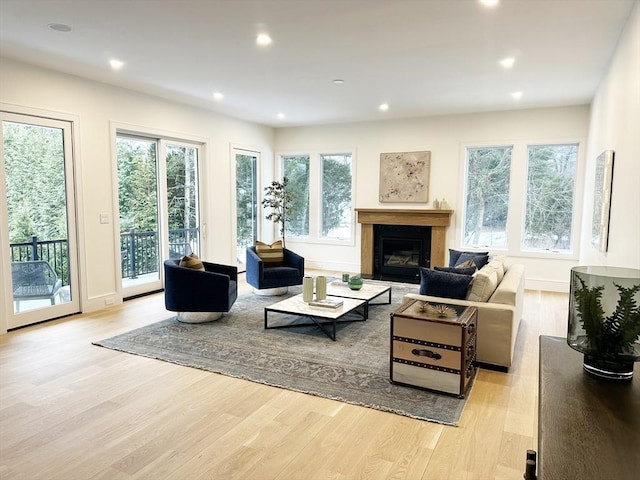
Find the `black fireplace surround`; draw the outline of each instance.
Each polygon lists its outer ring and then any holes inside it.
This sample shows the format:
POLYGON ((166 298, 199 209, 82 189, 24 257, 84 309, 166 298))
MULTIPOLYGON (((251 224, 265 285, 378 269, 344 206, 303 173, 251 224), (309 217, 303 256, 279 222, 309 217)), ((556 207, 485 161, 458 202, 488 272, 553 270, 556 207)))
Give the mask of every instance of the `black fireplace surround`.
POLYGON ((377 279, 415 283, 420 283, 419 267, 430 268, 431 240, 431 226, 379 225, 374 225, 373 230, 374 245, 373 243, 374 256, 373 277, 377 279))

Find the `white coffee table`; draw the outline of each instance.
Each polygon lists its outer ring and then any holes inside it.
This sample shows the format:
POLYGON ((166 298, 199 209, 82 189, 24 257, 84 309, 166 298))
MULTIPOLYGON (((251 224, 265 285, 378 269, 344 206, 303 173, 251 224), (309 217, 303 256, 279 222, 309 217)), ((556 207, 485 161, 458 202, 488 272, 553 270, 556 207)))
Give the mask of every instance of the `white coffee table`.
POLYGON ((290 297, 265 308, 264 313, 264 329, 283 328, 288 328, 304 326, 309 326, 309 323, 286 323, 269 326, 268 319, 268 313, 279 313, 305 317, 309 319, 316 325, 330 338, 334 341, 336 340, 336 324, 340 322, 367 321, 367 302, 361 299, 345 298, 341 298, 343 305, 337 308, 317 307, 311 306, 302 300, 302 294, 290 297), (325 328, 326 325, 332 325, 331 331, 325 328), (361 311, 357 310, 361 307, 363 307, 361 311))
POLYGON ((365 314, 368 319, 368 307, 372 305, 376 305, 391 304, 391 299, 392 289, 391 285, 379 284, 367 282, 365 280, 360 290, 354 290, 350 289, 347 283, 340 280, 336 280, 327 285, 327 295, 344 298, 348 298, 362 300, 366 301, 365 310, 365 314), (386 293, 388 294, 388 300, 385 302, 372 303, 372 301, 386 293))

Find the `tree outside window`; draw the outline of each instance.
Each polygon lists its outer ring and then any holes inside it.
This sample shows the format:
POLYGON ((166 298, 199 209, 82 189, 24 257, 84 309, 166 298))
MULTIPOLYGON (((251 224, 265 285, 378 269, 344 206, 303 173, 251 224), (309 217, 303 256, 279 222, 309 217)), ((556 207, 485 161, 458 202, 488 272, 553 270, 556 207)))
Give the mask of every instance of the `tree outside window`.
POLYGON ((565 144, 563 145, 533 145, 528 147, 528 169, 526 207, 524 233, 522 240, 523 249, 566 251, 571 251, 572 227, 578 144, 565 144))
POLYGON ((499 146, 497 147, 467 148, 467 165, 464 231, 464 246, 480 246, 494 248, 507 248, 507 225, 512 146, 499 146))
POLYGON ((322 154, 321 158, 322 164, 322 227, 321 236, 326 238, 339 239, 351 239, 352 219, 352 187, 351 154, 322 154))
POLYGON ((309 235, 309 189, 310 155, 293 155, 291 156, 283 156, 282 161, 284 177, 288 178, 288 190, 296 193, 291 207, 291 210, 287 218, 285 235, 293 237, 305 237, 309 235))

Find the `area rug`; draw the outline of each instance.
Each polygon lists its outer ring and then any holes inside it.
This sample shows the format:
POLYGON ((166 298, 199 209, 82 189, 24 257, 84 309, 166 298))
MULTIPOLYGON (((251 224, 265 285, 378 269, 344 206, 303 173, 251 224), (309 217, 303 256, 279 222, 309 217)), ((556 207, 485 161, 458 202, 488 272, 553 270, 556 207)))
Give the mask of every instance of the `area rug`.
MULTIPOLYGON (((404 294, 416 291, 418 286, 394 283, 392 289, 392 305, 372 305, 369 309, 369 320, 338 324, 335 342, 329 339, 317 326, 310 324, 284 329, 264 329, 264 308, 284 298, 264 297, 252 293, 239 296, 231 311, 215 322, 202 324, 186 324, 178 322, 175 317, 94 343, 100 346, 274 386, 385 411, 418 419, 457 426, 465 404, 465 399, 414 388, 391 384, 389 380, 390 312, 401 304, 404 294)), ((279 314, 269 314, 270 321, 305 323, 303 318, 279 314)), ((289 287, 289 295, 300 293, 301 287, 289 287)), ((379 298, 388 299, 386 294, 379 298)))

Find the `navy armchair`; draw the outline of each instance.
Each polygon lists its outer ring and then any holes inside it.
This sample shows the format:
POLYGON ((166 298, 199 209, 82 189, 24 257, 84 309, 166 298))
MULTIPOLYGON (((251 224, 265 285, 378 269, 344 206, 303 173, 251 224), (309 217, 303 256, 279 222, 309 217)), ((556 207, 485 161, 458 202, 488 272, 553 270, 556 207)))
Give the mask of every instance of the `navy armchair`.
POLYGON ((249 284, 254 287, 254 292, 261 295, 283 295, 288 291, 288 286, 301 285, 304 275, 304 258, 297 254, 285 248, 283 250, 283 260, 282 264, 275 266, 269 266, 257 255, 255 246, 249 246, 246 251, 246 279, 249 284))
POLYGON ((179 266, 180 259, 169 259, 164 262, 165 284, 165 306, 167 310, 177 312, 178 320, 188 323, 199 323, 216 320, 221 317, 223 312, 229 311, 237 298, 237 267, 211 263, 202 261, 205 271, 179 266))

